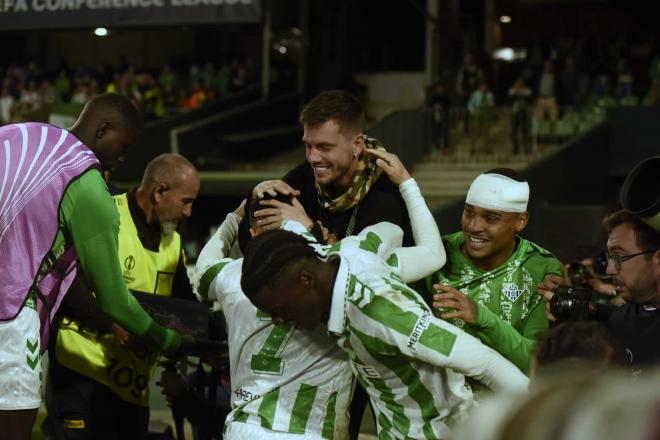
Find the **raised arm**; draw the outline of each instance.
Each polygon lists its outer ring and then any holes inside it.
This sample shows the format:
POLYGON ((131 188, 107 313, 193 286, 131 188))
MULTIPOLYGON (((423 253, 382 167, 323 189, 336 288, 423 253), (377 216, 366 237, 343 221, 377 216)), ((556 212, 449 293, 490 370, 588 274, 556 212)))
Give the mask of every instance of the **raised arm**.
POLYGON ((239 224, 243 215, 245 202, 244 200, 234 212, 228 213, 224 221, 202 249, 196 263, 192 281, 196 292, 204 300, 208 299, 208 292, 209 286, 212 280, 219 271, 219 265, 228 256, 238 236, 239 224))
MULTIPOLYGON (((413 247, 400 247, 392 252, 395 256, 400 275, 405 282, 410 282, 418 280, 440 269, 446 263, 446 255, 437 225, 426 203, 416 182, 410 175, 400 160, 395 154, 373 149, 366 149, 367 153, 377 158, 376 163, 388 176, 392 182, 398 186, 407 209, 415 243, 413 247)), ((388 260, 389 256, 384 258, 388 260)))

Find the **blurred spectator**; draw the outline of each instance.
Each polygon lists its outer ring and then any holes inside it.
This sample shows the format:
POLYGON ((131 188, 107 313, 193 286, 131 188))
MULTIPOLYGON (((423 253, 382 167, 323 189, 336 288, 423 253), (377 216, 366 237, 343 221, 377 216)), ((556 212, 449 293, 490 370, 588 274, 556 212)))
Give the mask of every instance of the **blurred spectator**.
POLYGON ((190 95, 184 100, 182 104, 183 108, 188 109, 194 109, 198 107, 203 104, 206 100, 206 95, 199 80, 194 83, 190 95))
POLYGON ((39 106, 48 105, 52 105, 57 99, 57 92, 48 79, 45 79, 41 84, 38 91, 39 99, 39 106))
POLYGON ((519 151, 520 140, 522 140, 523 148, 525 154, 531 154, 532 147, 531 143, 530 126, 530 112, 529 110, 531 105, 532 93, 531 89, 527 86, 522 78, 518 78, 510 89, 508 93, 512 103, 512 133, 513 153, 518 155, 519 151))
POLYGON ((543 119, 547 116, 552 123, 556 122, 558 118, 558 108, 556 96, 557 88, 557 79, 554 70, 554 66, 552 61, 548 59, 544 63, 543 72, 540 77, 538 87, 538 94, 536 108, 536 118, 543 119))
POLYGON ((238 58, 234 58, 231 63, 230 76, 230 91, 234 91, 242 89, 246 84, 247 77, 246 67, 242 64, 238 58))
POLYGON ((88 89, 87 85, 86 85, 81 82, 77 82, 75 90, 71 98, 71 103, 83 105, 91 98, 88 93, 88 89))
MULTIPOLYGON (((484 76, 482 70, 474 64, 473 58, 471 53, 465 53, 462 67, 458 70, 456 80, 456 92, 460 100, 460 105, 465 107, 467 109, 470 98, 484 80, 484 76)), ((468 134, 468 123, 469 115, 466 111, 464 121, 464 132, 468 134)))
POLYGON ((488 151, 490 151, 489 138, 489 130, 494 118, 494 98, 492 93, 489 89, 487 83, 483 80, 477 90, 472 93, 468 103, 468 110, 470 114, 474 119, 476 127, 471 132, 471 144, 474 151, 476 148, 476 141, 477 137, 482 137, 483 141, 488 151))
POLYGON ((8 86, 3 86, 0 96, 0 124, 2 125, 10 123, 12 120, 12 113, 15 102, 14 97, 10 93, 8 86))
POLYGON ((162 88, 170 87, 172 88, 176 85, 177 79, 175 73, 173 73, 169 64, 165 64, 162 69, 158 78, 158 82, 162 88))
POLYGON ((145 87, 142 96, 144 104, 144 108, 147 115, 152 116, 157 118, 161 118, 165 116, 165 107, 162 90, 156 82, 155 78, 150 74, 144 75, 145 87))
POLYGON ((566 56, 564 67, 559 76, 560 105, 564 106, 573 107, 578 103, 579 85, 581 75, 576 68, 574 58, 571 56, 566 56))
POLYGON ((438 81, 431 86, 427 93, 427 106, 431 109, 433 122, 432 131, 432 139, 434 147, 438 151, 450 149, 449 138, 449 113, 450 101, 443 81, 438 81))
POLYGON ((60 71, 55 81, 55 86, 58 92, 60 99, 65 102, 68 102, 70 98, 71 88, 71 83, 67 74, 64 69, 60 71))
POLYGON ((22 89, 20 94, 19 101, 19 111, 23 114, 27 114, 33 112, 38 108, 39 98, 37 90, 36 81, 34 80, 29 80, 27 87, 22 89))

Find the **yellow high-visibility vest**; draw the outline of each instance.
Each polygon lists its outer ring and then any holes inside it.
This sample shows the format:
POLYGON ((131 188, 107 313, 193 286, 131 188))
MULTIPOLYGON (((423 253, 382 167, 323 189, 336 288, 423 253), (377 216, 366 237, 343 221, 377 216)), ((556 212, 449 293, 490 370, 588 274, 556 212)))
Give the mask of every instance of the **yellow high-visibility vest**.
MULTIPOLYGON (((108 387, 118 396, 129 403, 142 406, 149 406, 149 382, 160 354, 146 350, 140 353, 122 348, 111 333, 103 334, 83 328, 75 321, 65 316, 58 332, 55 352, 57 360, 60 364, 91 378, 108 387)), ((167 296, 171 296, 173 280, 181 253, 181 238, 176 232, 170 237, 162 236, 158 252, 153 252, 143 247, 129 210, 126 193, 114 197, 120 220, 118 257, 127 286, 133 290, 167 296)))

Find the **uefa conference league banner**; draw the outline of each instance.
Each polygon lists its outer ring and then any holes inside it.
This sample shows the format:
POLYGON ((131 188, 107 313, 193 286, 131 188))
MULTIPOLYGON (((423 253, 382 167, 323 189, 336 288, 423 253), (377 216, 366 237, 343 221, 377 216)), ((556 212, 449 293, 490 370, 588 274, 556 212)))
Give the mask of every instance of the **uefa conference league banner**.
POLYGON ((130 26, 223 23, 255 23, 261 21, 261 0, 0 0, 0 30, 75 28, 98 26, 130 26))

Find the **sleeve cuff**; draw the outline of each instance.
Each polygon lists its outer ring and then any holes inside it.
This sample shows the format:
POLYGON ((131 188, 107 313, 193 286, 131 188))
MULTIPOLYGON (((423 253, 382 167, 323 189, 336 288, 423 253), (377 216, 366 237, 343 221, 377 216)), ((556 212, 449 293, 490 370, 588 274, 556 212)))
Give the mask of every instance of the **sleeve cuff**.
POLYGON ((407 192, 413 191, 416 189, 419 193, 419 188, 417 183, 414 178, 411 177, 399 185, 399 191, 400 191, 402 195, 407 192))
POLYGON ((478 309, 478 313, 477 322, 471 326, 476 329, 483 330, 493 327, 497 317, 491 310, 481 304, 477 304, 478 309))

